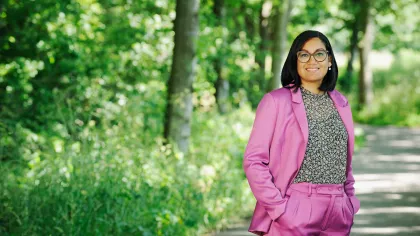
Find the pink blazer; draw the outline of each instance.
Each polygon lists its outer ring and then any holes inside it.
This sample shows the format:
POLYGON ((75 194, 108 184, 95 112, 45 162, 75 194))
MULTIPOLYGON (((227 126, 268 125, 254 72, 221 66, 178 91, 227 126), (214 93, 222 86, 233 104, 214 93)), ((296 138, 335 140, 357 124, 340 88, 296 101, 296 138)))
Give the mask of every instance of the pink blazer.
MULTIPOLYGON (((244 154, 243 167, 251 189, 257 201, 249 229, 249 231, 258 234, 262 232, 267 233, 272 222, 283 214, 288 199, 284 196, 292 181, 296 176, 304 158, 308 139, 308 123, 300 89, 295 94, 291 91, 295 89, 281 88, 272 91, 264 95, 257 108, 256 115, 248 143, 244 154)), ((348 150, 345 190, 351 201, 355 213, 360 209, 360 201, 355 197, 354 181, 351 162, 354 149, 354 130, 351 110, 347 100, 342 94, 335 90, 328 93, 332 99, 343 121, 348 133, 348 150)))

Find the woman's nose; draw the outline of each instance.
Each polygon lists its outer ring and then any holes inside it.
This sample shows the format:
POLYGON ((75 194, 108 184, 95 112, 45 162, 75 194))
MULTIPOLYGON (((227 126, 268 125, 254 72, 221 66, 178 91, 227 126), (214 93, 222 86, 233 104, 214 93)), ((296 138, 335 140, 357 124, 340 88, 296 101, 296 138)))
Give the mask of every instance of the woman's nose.
POLYGON ((315 59, 314 55, 310 55, 310 57, 307 63, 317 63, 317 61, 315 59))

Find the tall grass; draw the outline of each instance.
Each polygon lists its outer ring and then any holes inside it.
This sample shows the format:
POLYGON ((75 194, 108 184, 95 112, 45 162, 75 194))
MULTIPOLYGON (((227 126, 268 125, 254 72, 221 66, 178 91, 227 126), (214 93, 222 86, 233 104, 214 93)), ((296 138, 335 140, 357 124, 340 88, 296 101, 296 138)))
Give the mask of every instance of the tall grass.
MULTIPOLYGON (((24 140, 21 144, 23 159, 18 162, 4 162, 0 167, 0 234, 6 235, 195 235, 226 226, 233 219, 249 212, 253 206, 253 199, 241 168, 242 156, 254 115, 249 107, 244 107, 226 116, 221 116, 212 110, 202 110, 198 106, 194 114, 191 155, 184 156, 168 145, 164 145, 161 138, 163 109, 161 84, 150 84, 139 86, 140 90, 126 97, 114 102, 105 101, 92 117, 102 117, 82 122, 63 112, 63 120, 55 124, 46 132, 37 134, 23 128, 15 131, 24 140), (77 136, 69 136, 68 129, 81 131, 77 136)), ((68 106, 58 102, 57 109, 69 110, 68 106)))

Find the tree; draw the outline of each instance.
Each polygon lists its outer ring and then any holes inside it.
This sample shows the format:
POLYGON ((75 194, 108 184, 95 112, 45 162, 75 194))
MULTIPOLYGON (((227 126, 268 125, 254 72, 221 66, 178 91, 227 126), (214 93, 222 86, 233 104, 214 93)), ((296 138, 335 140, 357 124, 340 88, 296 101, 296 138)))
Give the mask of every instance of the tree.
POLYGON ((351 32, 348 49, 349 53, 349 57, 345 73, 342 79, 338 81, 344 91, 349 93, 352 89, 352 83, 353 69, 354 71, 353 65, 355 58, 356 53, 359 40, 359 33, 361 29, 360 20, 360 0, 353 0, 349 1, 343 1, 341 8, 346 12, 350 13, 353 16, 348 21, 344 20, 345 27, 351 32))
POLYGON ((287 26, 290 18, 290 14, 292 9, 292 0, 288 0, 281 3, 275 7, 276 14, 274 18, 275 23, 274 26, 274 33, 272 53, 272 76, 269 83, 267 87, 267 91, 270 91, 279 87, 280 83, 280 77, 284 51, 287 40, 287 26))
POLYGON ((216 92, 216 100, 219 112, 223 114, 227 112, 228 108, 229 88, 229 83, 224 76, 223 70, 224 64, 224 59, 226 48, 226 39, 224 36, 223 29, 225 26, 225 11, 224 0, 215 0, 213 8, 213 11, 216 17, 217 27, 221 27, 222 30, 221 47, 219 47, 218 55, 214 62, 214 68, 217 75, 217 79, 215 84, 216 92))
POLYGON ((371 3, 367 0, 362 0, 360 13, 361 27, 362 38, 359 45, 360 66, 359 81, 359 93, 358 100, 359 108, 365 105, 369 107, 373 100, 372 75, 372 70, 370 64, 369 57, 372 47, 374 36, 374 21, 373 16, 371 13, 371 3))
POLYGON ((192 100, 192 85, 195 77, 196 55, 196 42, 198 35, 199 24, 198 19, 199 0, 176 0, 176 17, 174 27, 175 34, 174 39, 175 43, 173 56, 173 60, 170 77, 167 84, 167 105, 165 113, 164 138, 169 142, 174 142, 181 152, 188 153, 189 139, 191 132, 191 120, 193 107, 192 100))
POLYGON ((270 1, 262 0, 259 18, 259 28, 260 42, 259 42, 255 60, 259 67, 256 73, 257 77, 258 86, 260 91, 264 91, 266 86, 265 85, 265 64, 266 56, 269 50, 269 17, 271 12, 272 6, 272 2, 270 1))

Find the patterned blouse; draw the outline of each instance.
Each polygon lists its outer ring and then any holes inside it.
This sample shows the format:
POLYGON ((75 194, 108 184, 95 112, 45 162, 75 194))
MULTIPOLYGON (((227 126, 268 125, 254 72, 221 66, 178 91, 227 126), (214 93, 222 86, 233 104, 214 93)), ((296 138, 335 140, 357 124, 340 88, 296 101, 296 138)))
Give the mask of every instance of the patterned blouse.
POLYGON ((347 147, 348 136, 347 131, 342 121, 340 116, 327 92, 320 95, 314 94, 305 88, 301 87, 302 96, 306 112, 308 122, 309 134, 308 142, 303 162, 298 174, 294 180, 293 183, 304 182, 309 182, 315 184, 340 184, 344 183, 346 179, 347 147))

